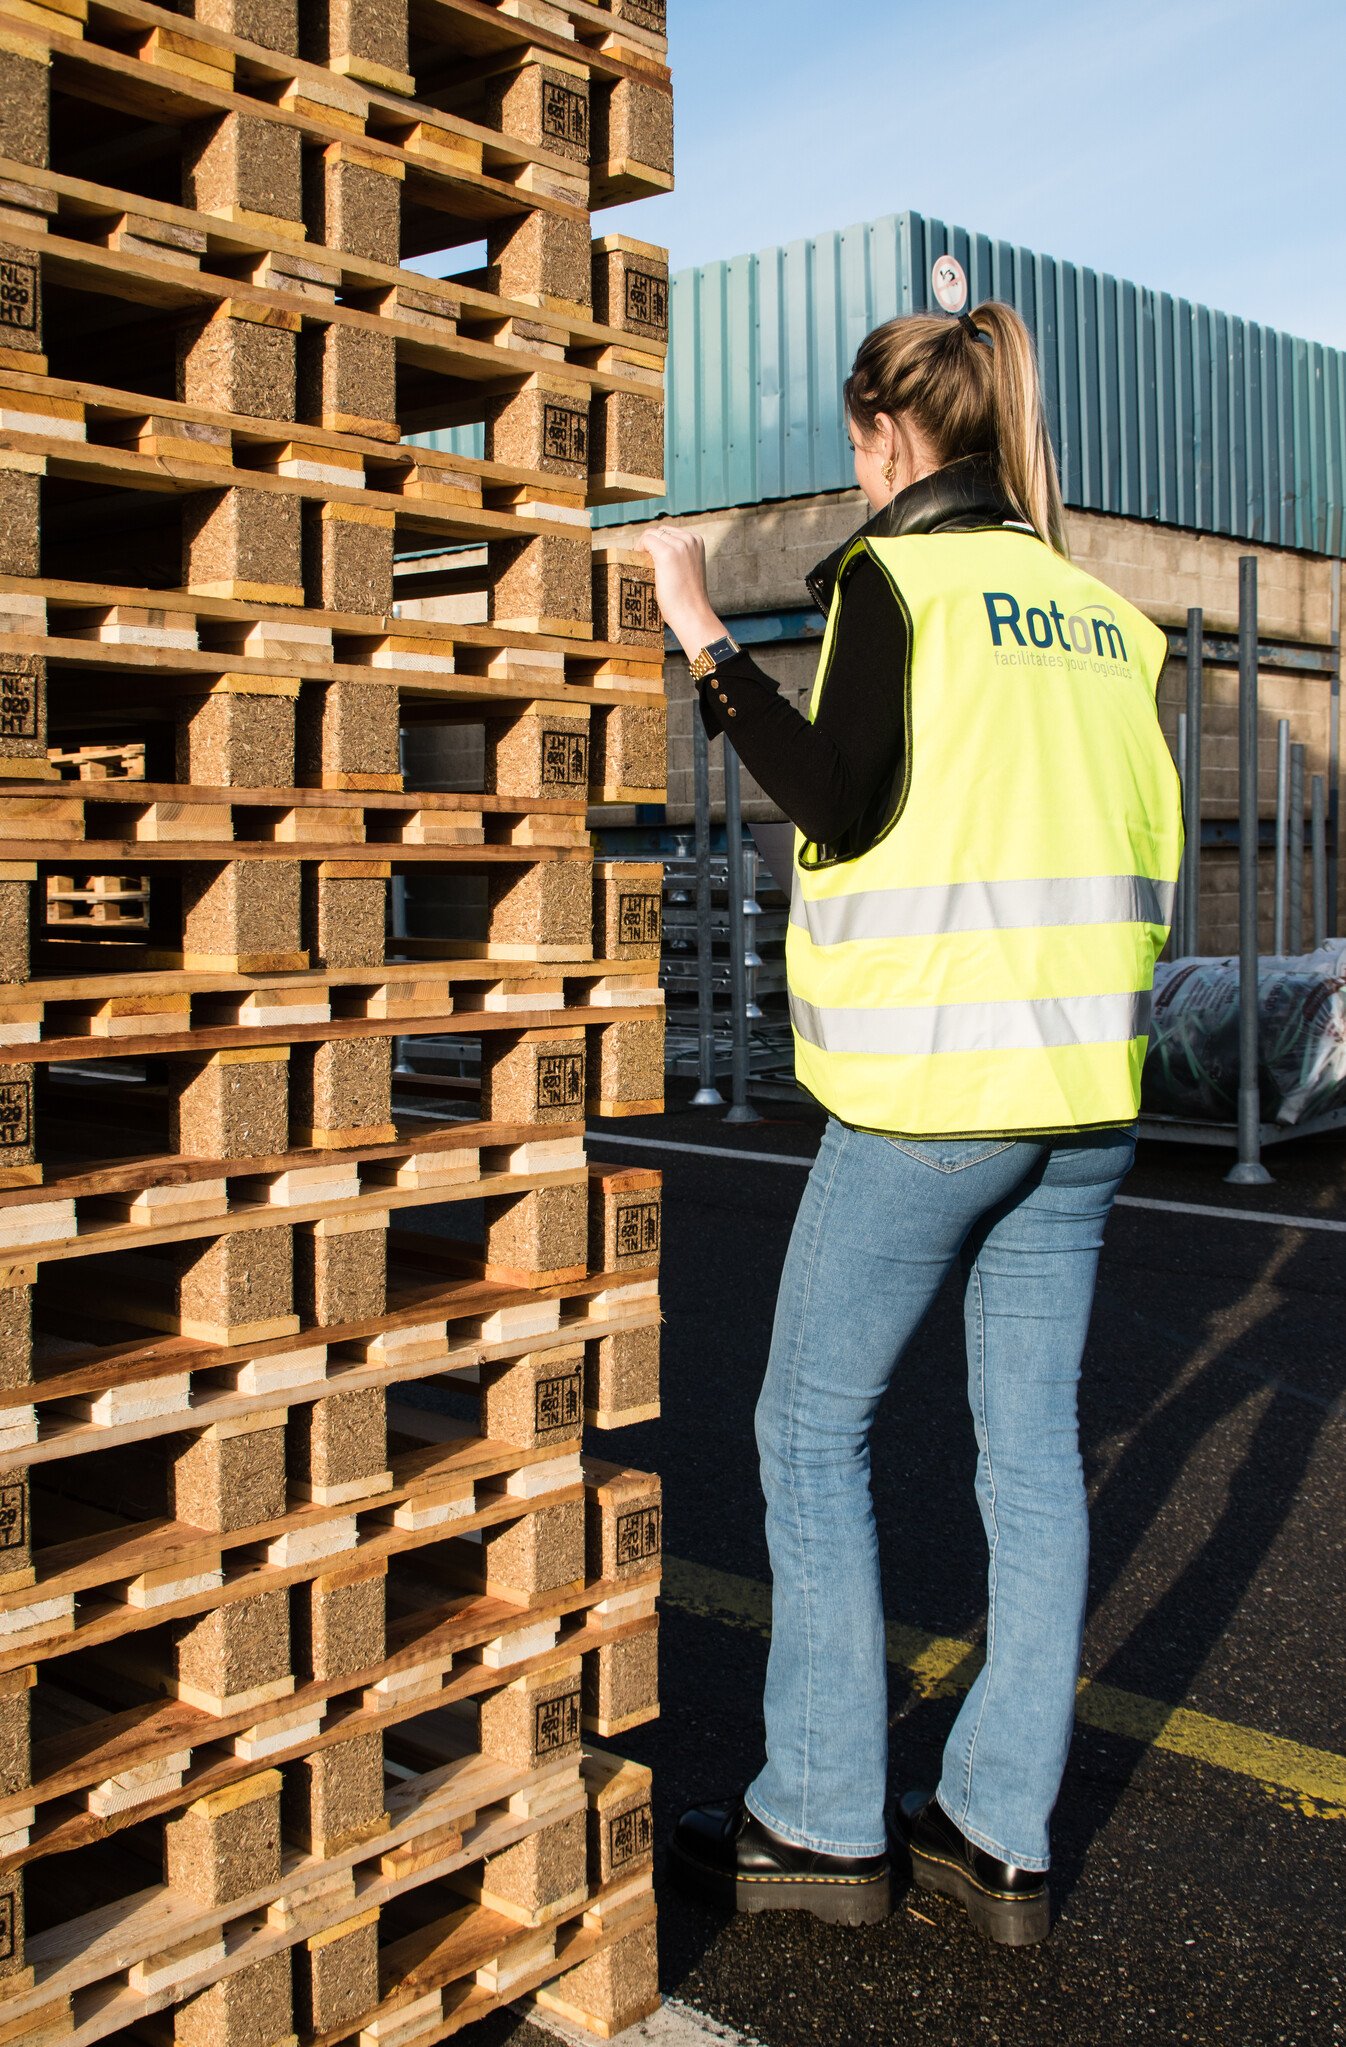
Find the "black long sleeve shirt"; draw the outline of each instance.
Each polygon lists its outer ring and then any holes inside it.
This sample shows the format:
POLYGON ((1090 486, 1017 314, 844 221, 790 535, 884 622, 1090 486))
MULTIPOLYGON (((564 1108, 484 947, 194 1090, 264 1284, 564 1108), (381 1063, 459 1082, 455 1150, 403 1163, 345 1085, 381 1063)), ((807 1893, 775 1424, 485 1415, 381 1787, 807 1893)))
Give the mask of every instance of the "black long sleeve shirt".
POLYGON ((830 665, 815 721, 811 722, 780 693, 779 685, 743 650, 699 685, 708 732, 722 731, 730 738, 744 767, 808 840, 827 847, 842 846, 863 822, 876 826, 903 774, 906 749, 905 711, 906 623, 887 578, 869 555, 857 555, 845 581, 830 665))
POLYGON ((709 734, 726 732, 746 769, 792 822, 830 858, 849 859, 867 850, 892 819, 908 774, 911 737, 907 728, 906 683, 909 632, 906 617, 882 569, 866 550, 852 551, 855 537, 891 538, 906 534, 1025 525, 1005 495, 994 456, 982 452, 957 459, 902 491, 813 571, 807 586, 820 608, 827 609, 836 576, 845 562, 837 627, 824 687, 813 722, 794 708, 748 653, 742 651, 700 684, 701 711, 709 734))

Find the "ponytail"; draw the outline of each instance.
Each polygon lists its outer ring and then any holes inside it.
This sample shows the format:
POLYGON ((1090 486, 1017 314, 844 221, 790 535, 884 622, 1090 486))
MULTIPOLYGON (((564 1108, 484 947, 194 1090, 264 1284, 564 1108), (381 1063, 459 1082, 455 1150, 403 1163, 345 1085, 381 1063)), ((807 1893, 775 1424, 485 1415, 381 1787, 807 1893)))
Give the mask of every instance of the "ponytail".
POLYGON ((941 465, 978 453, 993 458, 1005 497, 1042 540, 1063 556, 1068 554, 1058 472, 1047 426, 1033 341, 1019 314, 1004 302, 988 300, 957 320, 930 314, 899 317, 873 330, 862 342, 843 390, 847 414, 866 433, 872 432, 878 416, 907 414, 938 453, 941 465))

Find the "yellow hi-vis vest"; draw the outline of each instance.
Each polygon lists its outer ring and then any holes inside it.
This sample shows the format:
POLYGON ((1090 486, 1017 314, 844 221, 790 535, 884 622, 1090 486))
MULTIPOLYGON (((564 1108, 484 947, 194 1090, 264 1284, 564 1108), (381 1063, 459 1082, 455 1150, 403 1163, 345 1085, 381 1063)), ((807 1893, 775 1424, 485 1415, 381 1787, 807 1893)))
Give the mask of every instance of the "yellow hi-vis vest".
MULTIPOLYGON (((915 1137, 1044 1134, 1128 1124, 1138 1112, 1154 964, 1167 934, 1183 842, 1178 780, 1157 716, 1155 692, 1167 650, 1164 634, 1128 602, 1025 531, 997 528, 860 540, 890 580, 909 626, 906 677, 908 760, 894 820, 866 853, 834 861, 797 835, 787 965, 798 1080, 825 1107, 853 1126, 915 1137)), ((812 716, 824 690, 841 599, 838 577, 814 686, 812 716)))

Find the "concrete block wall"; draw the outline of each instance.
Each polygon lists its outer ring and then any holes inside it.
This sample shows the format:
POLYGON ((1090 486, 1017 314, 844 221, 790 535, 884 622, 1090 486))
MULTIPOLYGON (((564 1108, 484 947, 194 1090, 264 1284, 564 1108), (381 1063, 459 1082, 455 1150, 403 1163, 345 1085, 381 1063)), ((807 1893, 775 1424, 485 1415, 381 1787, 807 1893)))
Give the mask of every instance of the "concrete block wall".
MULTIPOLYGON (((1261 638, 1325 647, 1331 643, 1332 565, 1328 559, 1130 520, 1076 512, 1070 515, 1071 555, 1165 626, 1184 626, 1189 606, 1203 607, 1207 632, 1233 636, 1237 631, 1239 557, 1252 551, 1259 561, 1259 619, 1261 638)), ((858 491, 712 512, 684 521, 706 539, 711 601, 723 616, 809 607, 804 578, 817 562, 862 524, 868 512, 858 491)), ((1306 746, 1306 808, 1311 775, 1328 771, 1330 692, 1326 678, 1265 669, 1259 680, 1261 814, 1274 814, 1276 724, 1288 718, 1292 742, 1306 746)), ((1201 799, 1205 819, 1237 817, 1237 670, 1206 663, 1201 799)), ((668 822, 688 826, 693 819, 693 692, 685 661, 677 654, 668 661, 669 725, 668 822)), ((1235 949, 1237 938, 1237 856, 1232 850, 1207 850, 1202 863, 1202 947, 1216 953, 1235 949)), ((754 649, 787 698, 806 706, 817 659, 816 641, 754 649)), ((1171 661, 1160 684, 1161 726, 1176 753, 1178 715, 1185 702, 1185 672, 1181 661, 1171 661)), ((745 772, 742 809, 748 822, 775 820, 780 812, 745 772)), ((1271 862, 1263 862, 1260 908, 1266 946, 1272 934, 1271 862)), ((712 812, 723 818, 722 748, 711 746, 712 812)))

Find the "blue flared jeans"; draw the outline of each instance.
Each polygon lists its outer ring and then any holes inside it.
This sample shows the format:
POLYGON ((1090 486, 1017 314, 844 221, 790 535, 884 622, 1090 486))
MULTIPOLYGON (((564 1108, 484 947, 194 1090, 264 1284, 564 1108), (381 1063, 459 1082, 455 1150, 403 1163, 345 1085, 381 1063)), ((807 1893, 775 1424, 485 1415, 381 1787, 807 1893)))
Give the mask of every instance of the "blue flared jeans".
POLYGON ((1088 1524, 1078 1433, 1077 1388, 1105 1222, 1135 1153, 1132 1129, 1034 1141, 896 1139, 830 1121, 807 1183, 784 1267, 756 1424, 773 1580, 772 1633, 765 1696, 767 1763, 747 1791, 747 1805, 768 1828, 805 1847, 859 1857, 885 1851, 888 1707, 885 1625, 870 1478, 870 1431, 879 1402, 951 1267, 960 1266, 964 1295, 969 1398, 977 1446, 975 1489, 989 1551, 986 1657, 946 1743, 937 1797, 958 1828, 992 1855, 1031 1870, 1049 1866, 1048 1828, 1071 1737, 1086 1596, 1088 1524))

